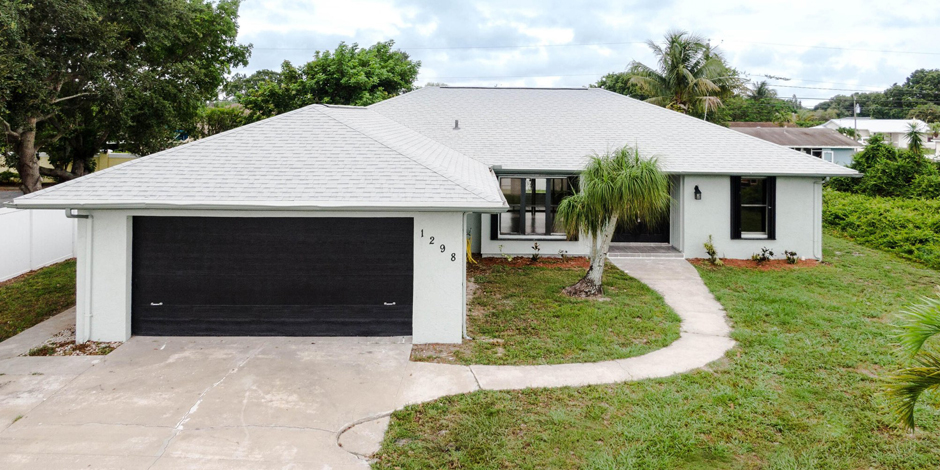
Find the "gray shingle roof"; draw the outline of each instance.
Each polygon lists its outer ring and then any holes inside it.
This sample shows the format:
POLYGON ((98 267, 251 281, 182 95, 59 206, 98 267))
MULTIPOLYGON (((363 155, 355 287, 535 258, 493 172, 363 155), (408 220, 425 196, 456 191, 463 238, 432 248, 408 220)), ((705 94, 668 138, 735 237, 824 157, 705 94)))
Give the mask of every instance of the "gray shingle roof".
POLYGON ((841 176, 858 175, 853 170, 716 125, 621 95, 597 88, 556 89, 427 87, 368 107, 453 149, 487 164, 500 166, 504 170, 545 170, 576 171, 582 168, 589 153, 600 153, 625 145, 637 145, 643 154, 657 156, 664 170, 676 174, 697 174, 841 176), (454 120, 459 120, 459 130, 454 130, 454 120))
POLYGON ((480 211, 501 211, 506 205, 490 168, 365 108, 314 105, 161 152, 15 199, 15 207, 204 208, 317 209, 341 208, 356 209, 382 208, 441 209, 474 209, 480 211))
POLYGON ((862 144, 831 129, 825 128, 799 128, 777 127, 732 127, 733 130, 780 145, 791 147, 827 147, 832 148, 839 147, 862 148, 862 144))

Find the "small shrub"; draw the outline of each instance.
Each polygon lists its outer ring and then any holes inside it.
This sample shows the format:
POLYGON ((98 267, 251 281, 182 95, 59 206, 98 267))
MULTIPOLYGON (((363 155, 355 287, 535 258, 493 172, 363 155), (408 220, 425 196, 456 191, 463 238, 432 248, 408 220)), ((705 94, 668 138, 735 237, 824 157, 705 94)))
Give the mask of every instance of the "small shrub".
POLYGON ((722 266, 724 263, 717 256, 717 252, 713 244, 713 240, 712 235, 709 235, 708 240, 704 243, 704 247, 709 258, 710 263, 715 266, 722 266))
POLYGON ((567 262, 569 258, 568 255, 568 251, 566 250, 559 250, 558 253, 561 258, 563 262, 567 262))
POLYGON ((0 184, 12 184, 21 183, 17 173, 9 170, 5 170, 7 171, 0 172, 0 184))
POLYGON ((503 257, 508 261, 513 261, 514 257, 508 254, 502 253, 503 249, 503 245, 499 245, 498 248, 500 252, 502 257, 503 257))
POLYGON ((772 260, 774 253, 773 251, 766 247, 762 247, 762 248, 760 253, 756 253, 752 255, 751 259, 759 264, 772 260))
POLYGON ((789 251, 785 250, 784 253, 788 264, 796 264, 798 260, 797 255, 797 253, 793 251, 789 251))
POLYGON ((532 247, 534 251, 532 255, 531 256, 531 261, 533 262, 537 262, 540 258, 540 247, 536 241, 532 247))

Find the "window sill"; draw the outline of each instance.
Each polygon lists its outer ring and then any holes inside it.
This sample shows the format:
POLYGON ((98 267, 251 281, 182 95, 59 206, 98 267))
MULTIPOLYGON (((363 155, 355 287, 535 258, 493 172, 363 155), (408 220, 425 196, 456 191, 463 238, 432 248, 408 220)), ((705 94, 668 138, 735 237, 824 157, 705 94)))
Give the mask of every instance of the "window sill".
POLYGON ((552 241, 567 241, 567 237, 563 235, 560 236, 556 235, 509 235, 499 234, 498 237, 499 240, 518 240, 523 241, 528 240, 541 241, 539 240, 552 241))
POLYGON ((764 234, 748 234, 742 233, 740 239, 749 240, 767 240, 769 239, 768 235, 764 234))

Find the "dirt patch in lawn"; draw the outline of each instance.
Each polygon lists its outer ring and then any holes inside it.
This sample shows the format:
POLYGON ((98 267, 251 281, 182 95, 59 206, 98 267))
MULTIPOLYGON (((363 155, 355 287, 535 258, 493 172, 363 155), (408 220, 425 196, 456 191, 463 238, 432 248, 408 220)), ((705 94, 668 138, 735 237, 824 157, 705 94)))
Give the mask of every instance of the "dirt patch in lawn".
POLYGON ((91 341, 80 344, 76 344, 75 339, 75 328, 71 327, 58 333, 48 340, 42 345, 30 350, 25 356, 74 356, 107 355, 122 344, 121 342, 97 342, 91 341))
MULTIPOLYGON (((730 259, 722 259, 723 266, 741 268, 745 268, 765 271, 807 268, 817 267, 820 263, 816 260, 799 260, 793 264, 788 263, 785 259, 770 260, 762 263, 752 260, 730 259)), ((706 267, 720 269, 720 266, 713 266, 708 259, 697 258, 687 260, 692 264, 706 267)))
POLYGON ((477 258, 477 264, 468 264, 468 271, 471 273, 478 272, 476 273, 484 272, 489 268, 496 266, 502 266, 515 268, 528 266, 535 267, 542 267, 564 269, 587 269, 589 265, 589 260, 585 257, 568 257, 565 259, 558 257, 542 257, 535 261, 529 257, 517 256, 510 259, 503 257, 497 257, 477 258))

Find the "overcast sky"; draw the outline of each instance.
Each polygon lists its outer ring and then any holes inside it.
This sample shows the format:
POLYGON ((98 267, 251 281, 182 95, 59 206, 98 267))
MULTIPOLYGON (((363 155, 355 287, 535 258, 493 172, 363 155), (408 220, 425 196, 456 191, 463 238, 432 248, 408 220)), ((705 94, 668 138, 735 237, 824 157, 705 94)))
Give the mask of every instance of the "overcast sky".
POLYGON ((817 88, 837 88, 878 91, 903 80, 916 68, 940 68, 940 6, 936 0, 824 0, 775 2, 718 0, 577 1, 377 0, 242 0, 239 41, 255 45, 250 64, 242 73, 265 68, 277 70, 285 59, 299 65, 311 60, 314 50, 334 49, 341 40, 366 46, 389 39, 422 63, 418 84, 441 82, 453 85, 498 86, 584 86, 595 82, 605 73, 623 70, 632 59, 652 65, 655 61, 644 41, 651 39, 659 41, 669 29, 681 29, 702 35, 723 51, 730 64, 759 81, 762 74, 791 78, 790 82, 771 78, 781 96, 798 96, 806 107, 819 102, 811 99, 852 92, 817 88))

